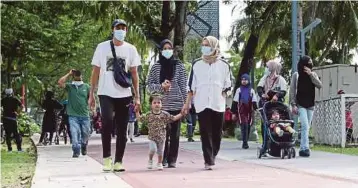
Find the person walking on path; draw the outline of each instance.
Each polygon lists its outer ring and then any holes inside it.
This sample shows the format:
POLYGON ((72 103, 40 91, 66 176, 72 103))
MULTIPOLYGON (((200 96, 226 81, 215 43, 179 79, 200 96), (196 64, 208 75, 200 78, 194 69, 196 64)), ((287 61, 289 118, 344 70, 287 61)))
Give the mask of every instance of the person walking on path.
POLYGON ((322 84, 317 74, 312 71, 313 66, 312 59, 308 56, 302 56, 299 61, 297 67, 298 72, 295 72, 292 77, 290 88, 290 93, 289 100, 292 107, 292 111, 294 114, 298 114, 301 125, 301 138, 299 155, 303 157, 310 157, 309 142, 309 131, 313 116, 315 101, 315 88, 321 88, 322 84))
POLYGON ((52 144, 53 135, 56 130, 57 123, 56 120, 57 113, 56 115, 56 110, 61 110, 63 107, 61 103, 53 98, 54 96, 54 92, 50 91, 47 91, 45 95, 45 99, 43 102, 42 107, 46 110, 43 118, 42 129, 42 131, 39 142, 39 143, 36 145, 41 146, 44 139, 46 133, 50 133, 49 141, 49 145, 53 145, 52 144))
POLYGON ((197 114, 196 113, 194 103, 192 98, 191 102, 191 106, 189 112, 189 114, 187 116, 187 128, 188 142, 195 142, 195 140, 193 138, 196 125, 197 118, 197 114))
POLYGON ((202 148, 205 164, 205 169, 211 170, 215 164, 215 159, 220 149, 225 108, 226 98, 229 91, 231 92, 231 81, 230 77, 231 73, 229 64, 220 58, 219 40, 212 36, 208 36, 203 39, 201 49, 203 57, 193 62, 188 83, 189 89, 189 94, 186 103, 182 109, 184 114, 187 114, 192 97, 194 94, 194 103, 196 111, 198 114, 199 125, 202 144, 202 148))
POLYGON ((140 107, 139 90, 139 81, 137 68, 140 64, 140 57, 136 49, 132 44, 125 42, 125 38, 127 30, 127 25, 125 21, 117 18, 112 24, 113 39, 99 44, 96 49, 91 63, 93 66, 91 78, 91 90, 88 102, 93 109, 95 105, 94 93, 98 83, 98 87, 97 96, 98 94, 101 109, 102 121, 102 137, 103 159, 103 171, 107 172, 112 170, 117 171, 126 171, 122 163, 127 141, 127 133, 126 135, 128 120, 128 106, 131 100, 133 100, 137 111, 140 107), (111 155, 111 134, 114 125, 116 128, 116 149, 114 161, 114 167, 113 165, 111 155), (134 95, 134 99, 132 97, 131 87, 133 84, 134 95), (115 124, 113 120, 115 116, 115 124), (113 111, 116 115, 113 116, 113 111))
POLYGON ((82 81, 81 71, 77 70, 71 70, 70 72, 58 80, 58 83, 61 88, 65 88, 68 94, 68 103, 66 107, 66 111, 67 113, 70 126, 71 137, 73 156, 75 158, 79 157, 81 151, 82 156, 87 154, 87 146, 91 127, 89 113, 88 99, 90 90, 90 86, 82 81), (71 75, 74 80, 70 83, 66 83, 67 80, 71 75))
POLYGON ((156 151, 158 156, 157 167, 158 170, 163 170, 163 163, 162 165, 164 145, 166 137, 166 127, 170 122, 180 120, 182 114, 180 113, 176 115, 172 115, 167 112, 161 110, 162 108, 162 99, 160 95, 152 95, 149 100, 149 102, 151 105, 151 111, 147 114, 140 116, 139 111, 136 112, 136 115, 141 122, 146 122, 148 126, 149 151, 148 169, 153 169, 153 156, 156 151))
MULTIPOLYGON (((71 134, 69 122, 69 118, 67 112, 67 110, 68 100, 66 100, 62 102, 63 108, 60 112, 61 120, 61 124, 59 129, 59 133, 60 133, 64 130, 62 129, 66 129, 70 140, 70 144, 72 144, 71 138, 71 134)), ((66 135, 63 135, 63 137, 66 137, 66 135)))
POLYGON ((17 148, 18 151, 22 151, 22 139, 18 131, 17 116, 21 109, 22 105, 20 101, 21 100, 19 100, 13 96, 13 89, 11 88, 7 88, 9 89, 5 89, 5 95, 6 95, 1 101, 1 105, 3 108, 2 122, 4 127, 6 138, 6 143, 8 148, 8 152, 12 152, 12 148, 11 144, 12 136, 12 134, 15 139, 17 148))
POLYGON ((238 122, 240 126, 241 130, 241 135, 243 143, 242 146, 243 149, 247 149, 249 148, 248 141, 249 132, 253 117, 252 118, 253 110, 257 110, 257 101, 255 92, 253 88, 251 87, 250 78, 248 74, 243 74, 241 77, 241 86, 236 90, 235 95, 233 99, 233 104, 232 108, 233 116, 234 121, 238 117, 238 122))
MULTIPOLYGON (((278 101, 283 102, 285 96, 287 92, 287 83, 285 79, 280 74, 282 67, 280 63, 273 60, 270 60, 270 61, 266 63, 268 69, 268 73, 265 74, 260 80, 257 87, 257 92, 260 99, 259 104, 259 108, 263 107, 264 103, 268 101, 278 101)), ((261 134, 263 142, 263 150, 266 150, 267 142, 267 137, 265 132, 264 123, 265 122, 261 121, 261 134)), ((263 155, 266 156, 266 154, 263 155)))
POLYGON ((224 122, 223 131, 224 137, 228 137, 231 131, 232 127, 233 114, 231 110, 227 105, 225 110, 224 117, 224 122))
MULTIPOLYGON (((182 62, 173 56, 173 45, 170 40, 166 39, 161 42, 160 47, 161 52, 159 56, 159 61, 155 63, 152 67, 148 76, 147 84, 148 83, 147 90, 151 93, 159 93, 163 95, 162 103, 163 105, 163 109, 172 115, 179 114, 185 102, 187 95, 187 76, 185 68, 182 62)), ((168 125, 167 130, 167 136, 165 145, 163 165, 166 167, 167 163, 169 168, 176 168, 176 163, 178 155, 179 146, 180 130, 180 125, 181 121, 177 120, 168 125)))
POLYGON ((131 142, 134 142, 133 137, 134 139, 134 125, 136 121, 136 117, 135 106, 132 101, 129 105, 129 119, 127 131, 127 135, 130 139, 131 142))

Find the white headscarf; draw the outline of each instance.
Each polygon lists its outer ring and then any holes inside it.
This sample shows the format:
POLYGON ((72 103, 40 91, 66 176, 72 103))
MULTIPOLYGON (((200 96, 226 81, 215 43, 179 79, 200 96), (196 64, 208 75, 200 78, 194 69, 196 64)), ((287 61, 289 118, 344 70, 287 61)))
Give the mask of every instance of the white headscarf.
POLYGON ((282 65, 278 62, 274 60, 271 60, 267 62, 267 66, 269 70, 269 71, 271 74, 276 73, 276 75, 279 75, 281 73, 282 65))
POLYGON ((274 60, 271 60, 267 62, 267 66, 270 73, 271 74, 267 75, 264 86, 265 93, 267 94, 269 91, 269 90, 273 89, 272 87, 277 83, 279 82, 279 78, 282 67, 282 65, 278 62, 274 60))
POLYGON ((220 51, 219 40, 216 38, 212 36, 206 36, 208 37, 204 37, 203 40, 207 40, 208 41, 211 48, 213 49, 212 54, 208 55, 202 55, 202 58, 205 62, 210 63, 214 63, 220 56, 220 51))

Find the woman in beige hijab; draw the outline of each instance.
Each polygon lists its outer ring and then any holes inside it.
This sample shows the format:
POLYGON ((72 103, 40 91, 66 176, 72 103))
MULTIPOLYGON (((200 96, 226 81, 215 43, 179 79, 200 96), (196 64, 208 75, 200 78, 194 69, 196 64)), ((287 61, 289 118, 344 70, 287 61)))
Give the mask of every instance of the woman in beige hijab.
POLYGON ((226 103, 226 97, 228 92, 231 91, 231 73, 229 64, 222 59, 220 55, 219 44, 219 40, 212 36, 208 36, 203 39, 201 48, 202 58, 199 59, 193 62, 188 84, 190 90, 188 96, 186 103, 183 108, 183 113, 187 114, 187 112, 191 103, 192 96, 195 95, 194 100, 194 104, 196 112, 198 115, 203 154, 205 163, 205 170, 212 170, 215 164, 215 160, 220 148, 223 124, 223 120, 226 103))
MULTIPOLYGON (((265 102, 268 101, 278 101, 283 102, 287 91, 287 83, 285 79, 280 75, 282 67, 282 65, 278 62, 274 60, 269 60, 271 61, 267 62, 268 73, 263 76, 260 80, 257 87, 257 92, 260 99, 259 103, 259 107, 262 107, 265 102)), ((262 151, 262 152, 266 151, 267 143, 267 136, 265 136, 265 131, 262 131, 263 144, 262 151)), ((261 130, 265 130, 264 124, 265 123, 261 122, 261 130)), ((263 156, 266 156, 266 153, 263 153, 263 156)))
POLYGON ((210 64, 215 62, 218 58, 220 58, 219 40, 216 38, 212 36, 208 36, 203 38, 201 50, 202 54, 202 60, 210 64))

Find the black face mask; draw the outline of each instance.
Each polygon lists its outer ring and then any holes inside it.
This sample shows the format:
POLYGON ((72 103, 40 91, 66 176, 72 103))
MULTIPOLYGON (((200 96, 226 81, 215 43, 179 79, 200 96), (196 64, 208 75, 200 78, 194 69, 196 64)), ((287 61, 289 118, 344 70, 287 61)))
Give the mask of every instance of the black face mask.
POLYGON ((312 64, 311 62, 307 64, 306 67, 307 67, 312 70, 313 66, 313 62, 312 64))

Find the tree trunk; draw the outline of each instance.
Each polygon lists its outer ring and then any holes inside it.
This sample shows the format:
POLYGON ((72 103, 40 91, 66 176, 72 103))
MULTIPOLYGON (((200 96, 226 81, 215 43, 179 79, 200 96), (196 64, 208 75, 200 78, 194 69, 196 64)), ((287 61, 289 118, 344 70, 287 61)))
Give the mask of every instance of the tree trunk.
POLYGON ((20 41, 19 40, 15 40, 12 46, 12 50, 10 56, 9 60, 8 58, 7 67, 7 87, 10 88, 11 86, 11 76, 12 68, 12 64, 14 60, 17 55, 17 49, 20 45, 20 41))
POLYGON ((256 48, 258 44, 258 36, 254 35, 256 34, 251 33, 244 51, 244 55, 242 61, 241 61, 239 70, 238 74, 236 78, 235 90, 236 92, 236 88, 238 88, 241 84, 241 75, 246 74, 244 73, 249 73, 251 68, 255 68, 253 66, 254 62, 253 60, 256 48))
POLYGON ((11 64, 13 60, 13 58, 10 58, 7 63, 7 88, 10 88, 11 86, 11 74, 10 76, 11 70, 11 64))
POLYGON ((259 20, 262 20, 262 22, 256 25, 257 27, 253 26, 251 29, 251 33, 247 43, 245 47, 244 54, 244 55, 240 64, 240 66, 238 74, 236 78, 236 84, 235 82, 234 93, 241 84, 241 76, 245 73, 249 73, 251 68, 255 68, 253 60, 258 43, 259 36, 259 32, 269 17, 272 12, 275 8, 278 2, 272 1, 267 7, 262 15, 261 15, 259 20))
POLYGON ((302 9, 303 11, 302 4, 298 2, 297 13, 297 19, 298 23, 297 28, 297 46, 298 44, 297 51, 298 51, 297 56, 298 54, 297 61, 297 65, 299 60, 302 55, 303 50, 304 50, 305 54, 306 54, 306 50, 304 49, 301 49, 301 39, 300 37, 301 31, 303 28, 303 14, 302 9))
POLYGON ((172 38, 170 36, 171 27, 170 20, 170 15, 171 11, 170 6, 170 1, 163 1, 162 8, 161 28, 160 28, 163 40, 164 39, 168 39, 172 38))
POLYGON ((174 39, 174 43, 176 54, 179 59, 183 60, 183 50, 185 34, 185 28, 186 18, 187 6, 188 2, 186 1, 175 1, 175 22, 174 39))

